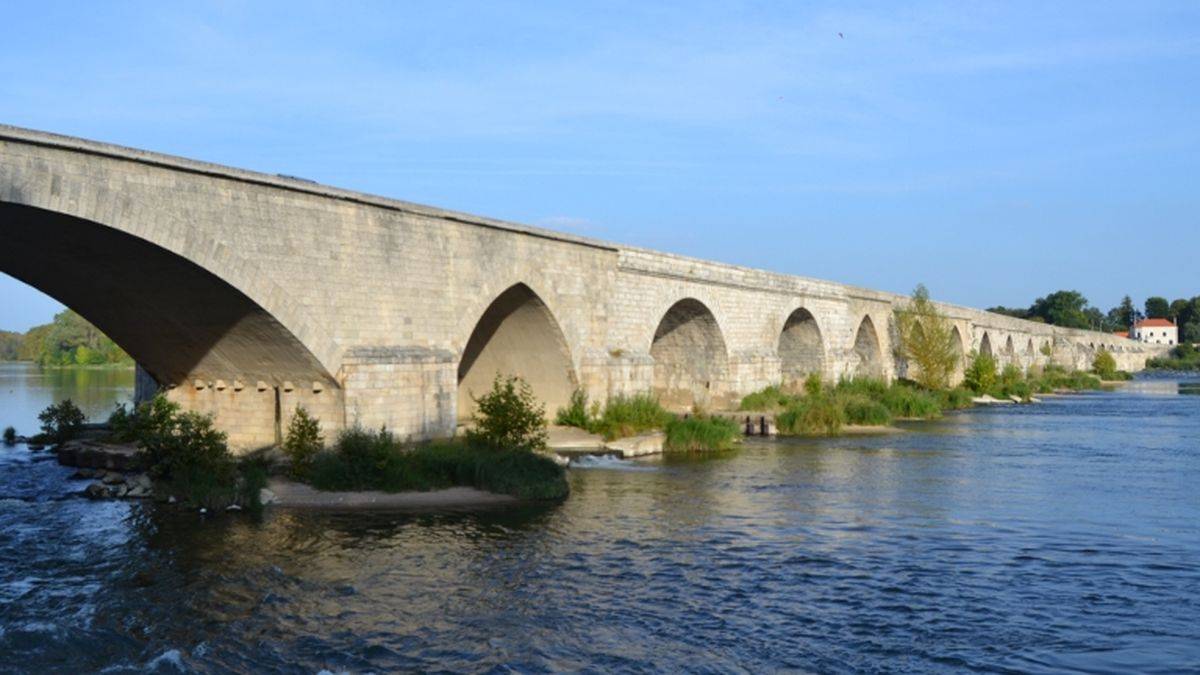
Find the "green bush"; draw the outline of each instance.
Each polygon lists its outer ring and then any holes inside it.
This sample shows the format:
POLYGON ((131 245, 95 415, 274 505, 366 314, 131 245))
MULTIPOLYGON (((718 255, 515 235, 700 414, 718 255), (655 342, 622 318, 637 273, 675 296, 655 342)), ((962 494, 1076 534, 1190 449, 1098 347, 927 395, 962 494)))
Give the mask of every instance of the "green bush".
POLYGON ((971 407, 973 404, 974 393, 969 390, 962 387, 957 387, 952 389, 936 391, 932 394, 935 398, 939 406, 943 411, 948 410, 957 410, 971 407))
POLYGON ((555 421, 556 425, 575 427, 588 430, 593 424, 588 409, 588 395, 583 389, 575 389, 572 394, 568 406, 557 411, 555 421))
POLYGON ((536 450, 546 447, 547 435, 544 407, 535 400, 531 387, 521 377, 497 375, 491 391, 474 400, 477 408, 473 417, 474 427, 468 433, 468 441, 476 447, 497 450, 536 450))
POLYGON ((899 348, 905 359, 914 366, 914 377, 924 387, 930 389, 941 389, 947 387, 958 363, 961 347, 952 322, 936 308, 923 284, 917 286, 908 305, 895 311, 898 342, 899 348))
POLYGON ((1115 358, 1107 349, 1101 348, 1096 354, 1092 363, 1092 371, 1104 380, 1112 380, 1116 379, 1117 366, 1115 358))
POLYGON ((629 396, 617 396, 609 399, 599 417, 592 424, 591 431, 602 435, 608 440, 625 437, 664 427, 675 417, 661 406, 655 396, 646 393, 629 396))
POLYGON ((320 452, 314 459, 309 474, 309 482, 318 489, 339 491, 378 490, 389 492, 436 490, 461 485, 526 499, 562 499, 569 491, 563 469, 550 458, 525 450, 498 453, 486 448, 458 443, 435 444, 406 448, 385 429, 373 432, 351 427, 340 434, 331 449, 320 452))
POLYGON ((3 444, 6 446, 11 446, 16 444, 16 432, 15 427, 9 426, 4 429, 3 436, 3 444))
POLYGON ((773 411, 785 408, 793 398, 787 394, 777 385, 771 385, 759 391, 749 394, 742 398, 739 409, 745 411, 773 411))
POLYGON ((863 394, 855 393, 843 394, 838 397, 845 413, 845 419, 849 424, 875 426, 891 424, 892 419, 891 414, 883 404, 863 394))
POLYGON ((226 445, 226 435, 214 428, 212 417, 193 412, 181 412, 179 406, 160 395, 129 412, 124 406, 119 406, 109 418, 113 426, 113 437, 124 442, 136 442, 148 473, 156 482, 156 491, 175 497, 182 505, 215 510, 232 505, 259 507, 259 489, 266 484, 266 468, 262 460, 236 460, 226 445))
POLYGON ((964 385, 978 394, 986 393, 994 389, 997 379, 997 364, 994 358, 989 354, 983 354, 972 352, 970 363, 964 373, 964 385))
POLYGON ((665 428, 665 437, 664 449, 671 451, 683 451, 687 452, 728 450, 734 446, 741 434, 739 426, 732 420, 720 417, 704 416, 693 416, 686 418, 670 419, 665 428))
POLYGON ((807 396, 813 397, 821 395, 824 387, 824 384, 821 377, 818 373, 810 373, 805 379, 803 386, 804 391, 807 396))
POLYGON ((56 443, 61 443, 74 437, 85 422, 84 413, 69 399, 65 399, 59 403, 50 405, 39 414, 38 418, 41 423, 42 432, 49 441, 56 443))
POLYGON ((175 418, 180 414, 180 407, 160 394, 130 410, 123 404, 118 404, 108 420, 113 440, 119 442, 138 442, 147 437, 151 437, 165 432, 174 422, 175 418))
POLYGON ((792 402, 787 409, 780 413, 776 418, 779 433, 786 435, 814 435, 818 434, 833 435, 837 434, 846 422, 845 412, 840 402, 831 397, 822 395, 814 396, 810 395, 792 402))
POLYGON ((320 429, 318 421, 310 415, 304 407, 298 405, 295 410, 282 445, 283 452, 290 459, 290 470, 293 477, 303 477, 310 471, 314 457, 323 449, 323 439, 320 434, 320 429))

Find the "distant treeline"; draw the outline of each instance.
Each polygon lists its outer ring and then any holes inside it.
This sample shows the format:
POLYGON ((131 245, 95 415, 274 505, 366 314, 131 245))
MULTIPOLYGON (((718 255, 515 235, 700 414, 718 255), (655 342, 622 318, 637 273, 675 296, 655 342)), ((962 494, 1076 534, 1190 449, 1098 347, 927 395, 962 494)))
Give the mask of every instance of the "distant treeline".
POLYGON ((1146 299, 1143 312, 1135 306, 1130 296, 1125 296, 1120 304, 1105 312, 1089 304, 1085 296, 1076 291, 1061 290, 1038 299, 1028 308, 991 307, 988 311, 1024 319, 1066 327, 1109 331, 1128 330, 1135 321, 1147 318, 1163 318, 1173 320, 1179 328, 1180 342, 1200 342, 1200 296, 1170 301, 1163 297, 1156 296, 1146 299))
POLYGON ((30 361, 47 366, 133 364, 133 360, 110 339, 90 323, 71 310, 65 310, 56 315, 51 323, 33 327, 26 334, 0 330, 0 361, 30 361))

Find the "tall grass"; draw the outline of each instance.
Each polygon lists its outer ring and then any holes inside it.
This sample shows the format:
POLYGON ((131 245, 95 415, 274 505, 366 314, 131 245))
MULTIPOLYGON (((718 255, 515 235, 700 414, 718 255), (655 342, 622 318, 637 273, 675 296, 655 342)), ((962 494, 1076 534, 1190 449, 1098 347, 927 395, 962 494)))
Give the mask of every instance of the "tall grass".
POLYGON ((620 395, 610 398, 601 410, 594 404, 589 412, 586 393, 577 389, 572 395, 569 405, 557 411, 556 424, 581 428, 610 440, 630 436, 665 427, 675 416, 661 406, 656 397, 646 392, 630 396, 620 395))
POLYGON ((777 385, 771 385, 761 390, 749 394, 742 398, 739 409, 743 411, 762 411, 766 412, 780 410, 786 407, 794 397, 787 394, 777 385))
POLYGON ((831 397, 818 394, 806 396, 792 401, 787 408, 776 416, 776 421, 779 432, 785 435, 836 435, 846 423, 846 414, 841 402, 831 397))
POLYGON ((665 428, 665 438, 664 449, 672 451, 718 451, 730 449, 735 445, 741 434, 739 426, 732 420, 726 418, 706 416, 693 416, 686 418, 676 418, 668 422, 665 428))

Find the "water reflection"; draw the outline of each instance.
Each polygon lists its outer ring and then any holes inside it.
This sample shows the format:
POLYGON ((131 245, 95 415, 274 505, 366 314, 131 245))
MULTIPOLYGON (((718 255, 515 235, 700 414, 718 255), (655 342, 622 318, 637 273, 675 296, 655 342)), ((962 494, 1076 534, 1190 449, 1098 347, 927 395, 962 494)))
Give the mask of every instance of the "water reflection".
POLYGON ((37 414, 50 404, 69 398, 81 408, 90 420, 105 420, 117 403, 132 401, 135 371, 131 368, 42 368, 30 363, 0 362, 0 426, 14 426, 20 433, 31 434, 38 429, 37 414))
POLYGON ((199 671, 632 670, 956 671, 961 670, 1187 670, 1199 663, 1200 545, 1200 459, 1192 442, 1200 433, 1200 398, 1152 389, 1054 398, 1039 406, 1011 406, 952 415, 938 423, 912 423, 904 434, 862 438, 750 441, 734 452, 713 456, 589 462, 571 473, 572 496, 563 504, 474 512, 405 514, 288 512, 203 516, 153 504, 94 503, 68 496, 81 485, 65 480, 70 471, 20 449, 0 451, 0 486, 16 499, 0 500, 0 653, 26 670, 183 669, 199 671))

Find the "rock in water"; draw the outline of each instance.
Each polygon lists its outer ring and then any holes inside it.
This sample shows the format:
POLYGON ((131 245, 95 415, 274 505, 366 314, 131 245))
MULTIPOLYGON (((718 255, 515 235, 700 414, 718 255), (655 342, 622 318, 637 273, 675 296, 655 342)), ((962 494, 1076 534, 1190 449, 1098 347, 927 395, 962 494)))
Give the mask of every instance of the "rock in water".
POLYGON ((98 482, 94 482, 87 486, 84 491, 84 495, 90 499, 104 499, 110 497, 111 495, 109 488, 102 483, 98 482))

